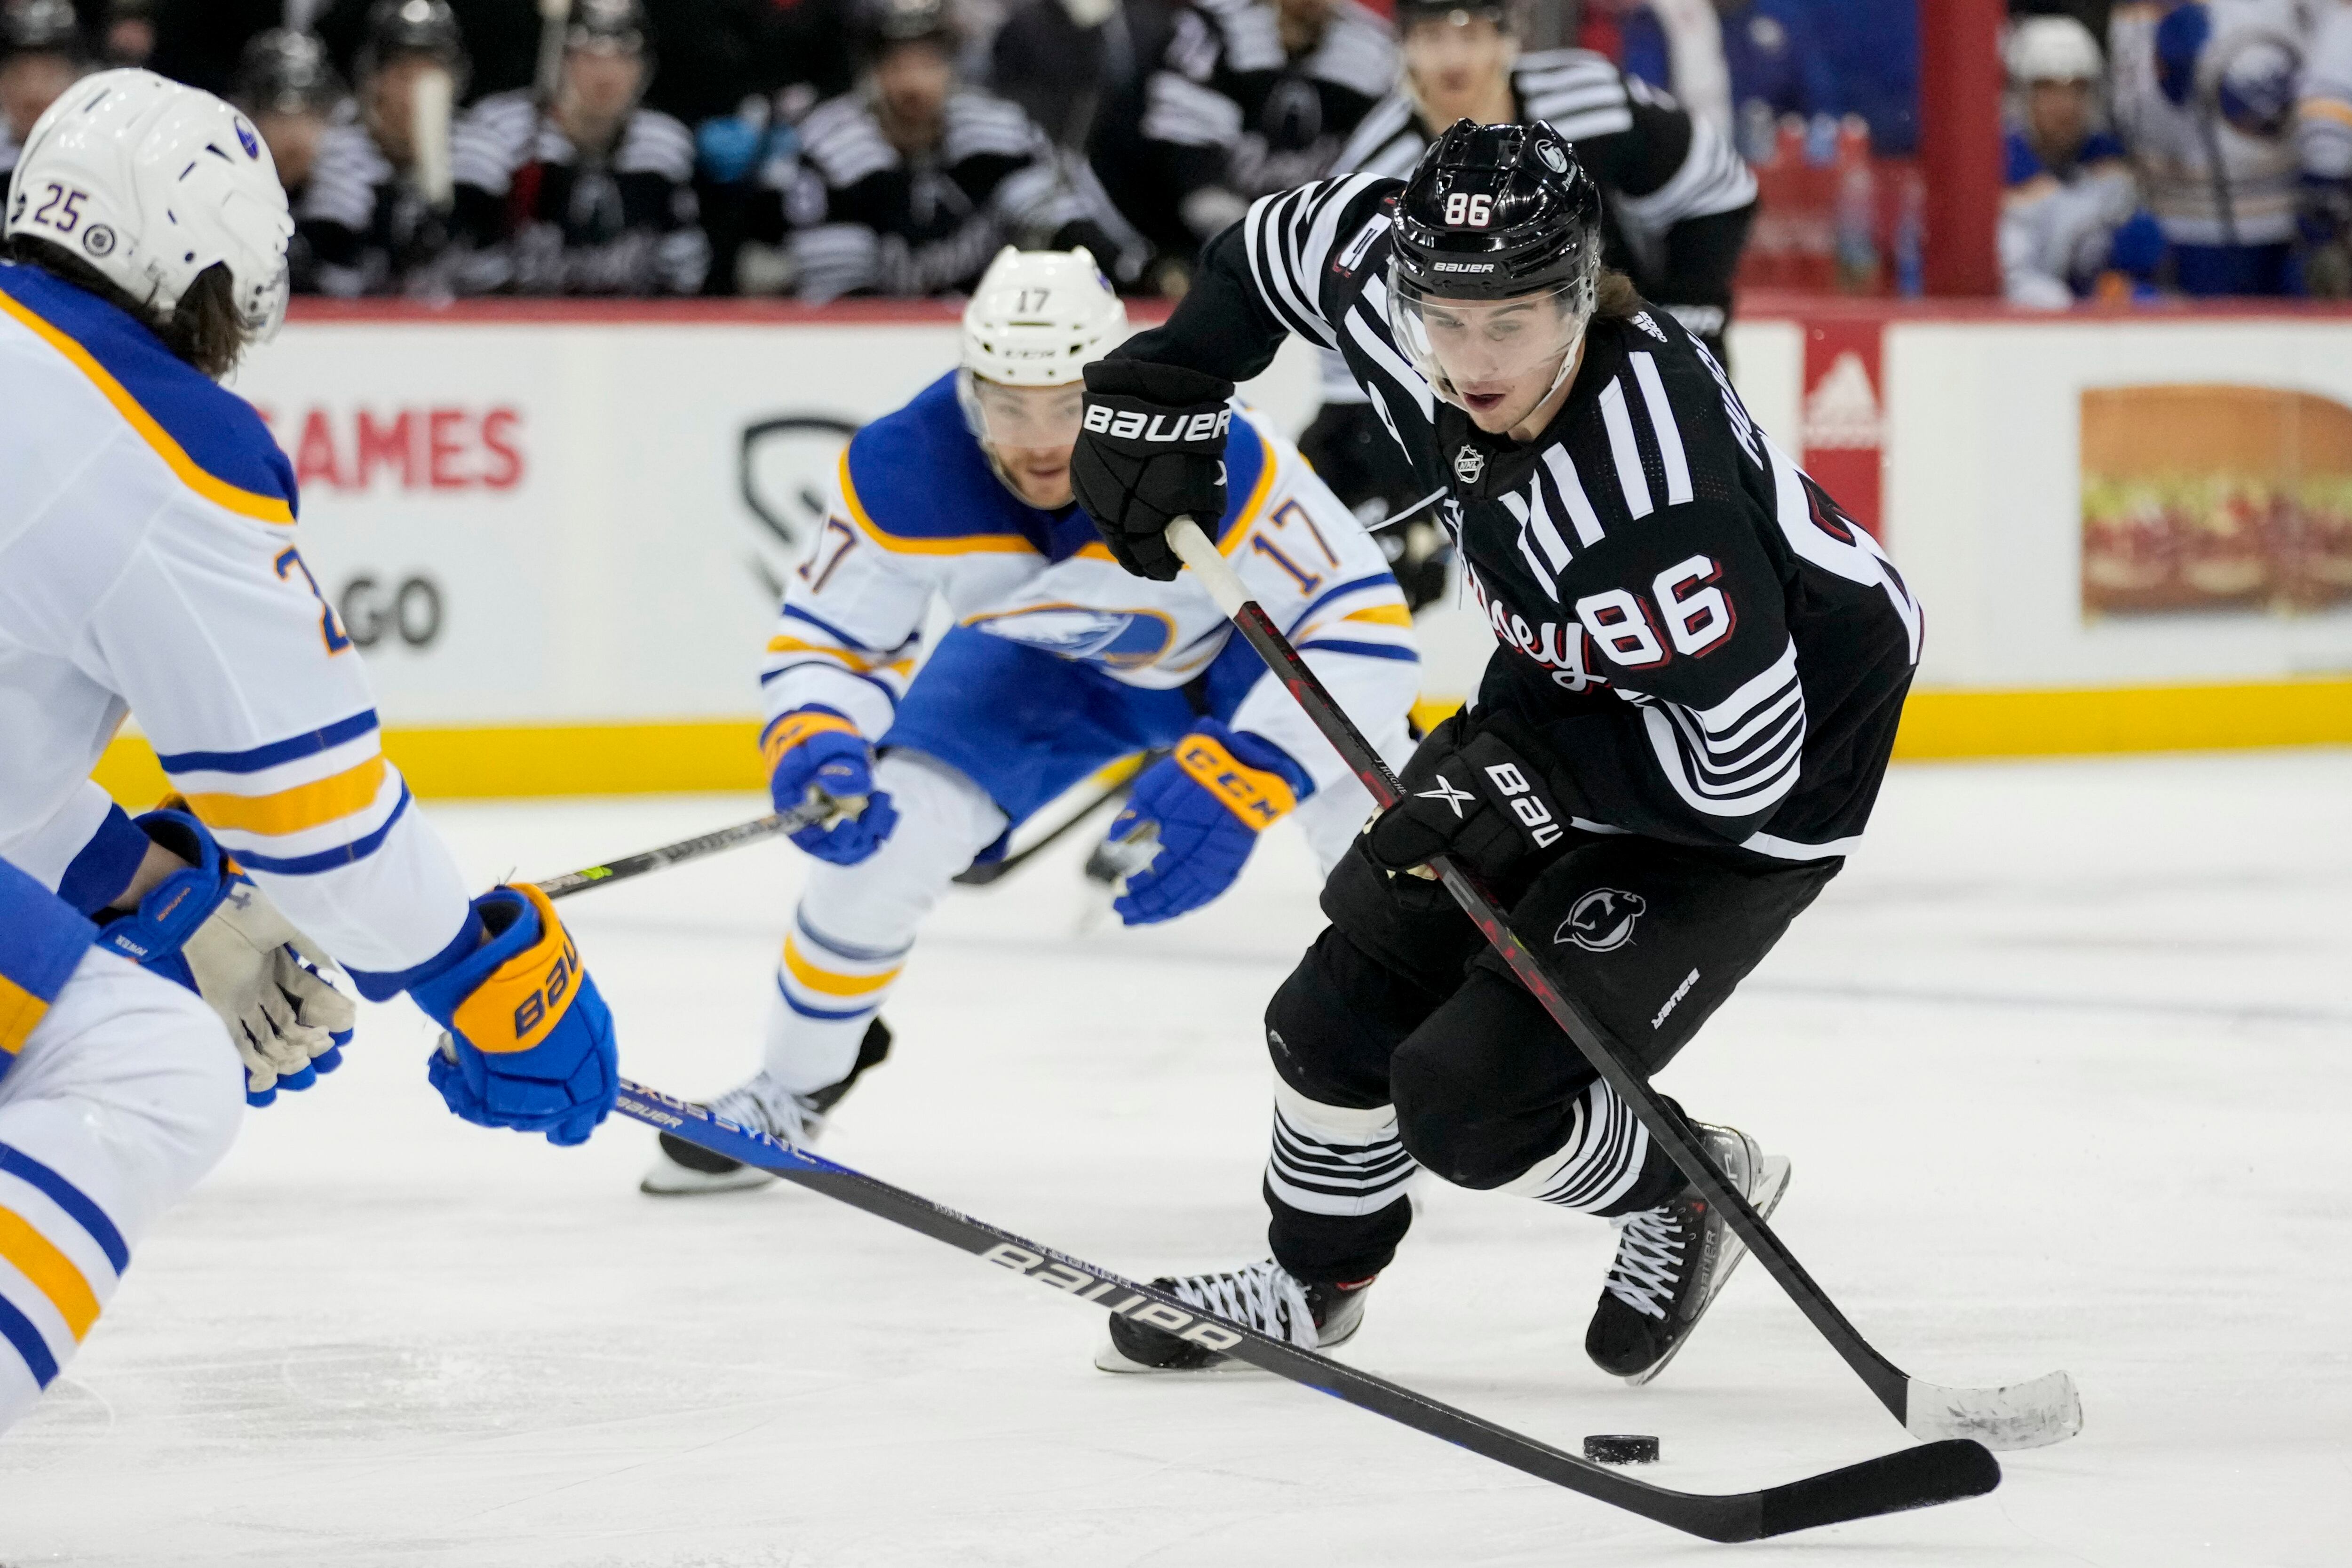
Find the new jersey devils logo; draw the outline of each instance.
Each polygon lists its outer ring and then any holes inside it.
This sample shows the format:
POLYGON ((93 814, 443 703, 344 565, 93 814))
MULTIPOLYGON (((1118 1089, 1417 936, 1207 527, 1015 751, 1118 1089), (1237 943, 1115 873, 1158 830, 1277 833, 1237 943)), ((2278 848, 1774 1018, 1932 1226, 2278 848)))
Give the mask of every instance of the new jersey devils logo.
POLYGON ((1638 895, 1623 890, 1604 888, 1592 889, 1578 899, 1554 935, 1555 945, 1571 943, 1590 952, 1608 952, 1630 942, 1637 919, 1646 910, 1646 901, 1638 895))

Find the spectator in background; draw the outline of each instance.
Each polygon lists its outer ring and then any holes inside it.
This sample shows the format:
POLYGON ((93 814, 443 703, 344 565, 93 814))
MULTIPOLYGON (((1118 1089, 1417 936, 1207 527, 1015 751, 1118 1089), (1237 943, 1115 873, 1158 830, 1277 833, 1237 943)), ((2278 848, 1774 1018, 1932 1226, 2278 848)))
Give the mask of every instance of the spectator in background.
POLYGON ((1251 200, 1319 178, 1368 111, 1397 85, 1398 58, 1386 23, 1351 0, 1195 0, 1177 16, 1172 37, 1148 79, 1141 128, 1156 189, 1139 225, 1159 247, 1186 260, 1206 241, 1243 216, 1251 200))
MULTIPOLYGON (((456 15, 447 0, 377 0, 354 62, 358 84, 356 114, 328 113, 315 162, 294 205, 298 247, 309 254, 310 288, 341 297, 409 293, 445 298, 457 291, 453 189, 430 190, 420 150, 429 144, 448 150, 456 139, 451 121, 426 122, 463 100, 472 65, 456 15)), ((299 96, 313 103, 332 89, 300 59, 312 41, 305 35, 273 29, 248 45, 247 60, 282 78, 291 69, 300 83, 299 96)))
POLYGON ((6 210, 14 172, 25 140, 40 116, 87 69, 83 35, 69 0, 9 0, 0 10, 0 211, 6 210))
POLYGON ((246 45, 231 101, 250 118, 270 151, 278 176, 299 223, 288 254, 290 289, 297 293, 320 292, 318 259, 312 233, 300 220, 321 148, 348 103, 347 92, 328 59, 324 45, 312 35, 278 27, 257 35, 246 45))
POLYGON ((155 47, 155 29, 152 0, 113 0, 106 12, 107 21, 101 53, 109 67, 147 67, 155 47))
POLYGON ((1031 0, 1011 15, 992 45, 992 80, 996 89, 1022 107, 1067 155, 1092 171, 1110 201, 1129 223, 1147 233, 1168 214, 1164 194, 1143 131, 1145 86, 1152 63, 1161 58, 1175 31, 1176 0, 1031 0))
MULTIPOLYGON (((1706 0, 1719 26, 1721 53, 1727 76, 1733 138, 1741 153, 1752 163, 1767 163, 1773 155, 1778 122, 1783 115, 1835 117, 1843 111, 1828 56, 1816 35, 1812 0, 1706 0)), ((1677 91, 1672 40, 1654 5, 1643 5, 1622 20, 1622 65, 1627 73, 1662 89, 1677 91)))
POLYGON ((679 120, 639 103, 656 67, 646 17, 639 0, 573 0, 553 101, 542 108, 527 89, 486 97, 459 122, 453 149, 457 226, 477 254, 464 264, 463 287, 536 294, 694 294, 701 289, 710 256, 693 187, 695 152, 692 135, 679 120))
POLYGON ((1075 179, 1045 133, 1016 105, 957 81, 959 38, 943 0, 866 0, 856 20, 864 78, 859 88, 818 105, 798 127, 798 144, 764 168, 745 220, 749 239, 786 248, 786 279, 805 299, 821 301, 856 293, 919 296, 967 290, 1003 245, 1089 249, 1108 270, 1131 278, 1141 265, 1140 247, 1090 184, 1075 179))
POLYGON ((2306 36, 2300 0, 2190 0, 2183 4, 2119 5, 2111 23, 2114 108, 2117 128, 2142 176, 2150 206, 2170 247, 2173 282, 2189 295, 2280 295, 2298 290, 2294 252, 2299 166, 2293 130, 2306 36))
POLYGON ((2110 268, 2144 279, 2153 276, 2163 246, 2150 218, 2138 212, 2137 192, 2125 149, 2098 125, 2105 73, 2098 45, 2083 25, 2069 16, 2038 16, 2017 23, 2005 50, 2011 92, 2011 122, 2005 137, 2006 186, 1999 238, 2007 299, 2017 304, 2060 310, 2094 292, 2110 268))

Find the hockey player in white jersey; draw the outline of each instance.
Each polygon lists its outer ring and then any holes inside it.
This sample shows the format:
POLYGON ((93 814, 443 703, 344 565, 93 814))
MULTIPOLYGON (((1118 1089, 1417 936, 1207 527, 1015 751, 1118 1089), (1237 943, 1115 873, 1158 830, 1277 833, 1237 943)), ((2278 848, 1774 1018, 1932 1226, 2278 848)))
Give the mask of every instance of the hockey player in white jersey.
POLYGON ((448 1032, 427 1071, 451 1110, 466 1120, 580 1142, 611 1108, 617 1081, 611 1019, 553 910, 535 890, 502 887, 470 900, 455 863, 378 745, 378 722, 359 657, 299 555, 291 468, 252 407, 216 384, 250 343, 271 336, 283 314, 290 216, 268 153, 249 121, 214 97, 138 69, 88 77, 45 112, 28 138, 4 224, 9 259, 0 266, 0 1428, 26 1410, 89 1331, 141 1231, 225 1152, 240 1119, 239 1083, 257 1104, 331 1066, 352 1008, 316 971, 328 956, 373 1001, 406 992, 448 1032), (112 734, 135 711, 182 800, 132 820, 88 777, 112 734))
MULTIPOLYGON (((887 1047, 877 1016, 926 916, 955 876, 1054 798, 1120 756, 1160 746, 1173 751, 1141 774, 1109 836, 1125 849, 1153 852, 1113 905, 1130 925, 1174 919, 1211 902, 1236 879, 1261 831, 1293 814, 1328 869, 1371 812, 1371 800, 1207 595, 1192 583, 1149 584, 1121 572, 1071 496, 1069 457, 1079 432, 1082 367, 1126 336, 1125 310, 1087 253, 1006 251, 991 267, 964 316, 962 366, 857 435, 843 456, 828 522, 789 588, 761 674, 769 722, 762 739, 776 801, 796 806, 813 784, 835 800, 865 802, 856 817, 794 836, 815 858, 776 972, 761 1072, 713 1109, 789 1142, 806 1144, 851 1079, 887 1047), (917 675, 923 622, 936 596, 958 620, 917 675)), ((1262 416, 1229 404, 1223 459, 1232 499, 1217 532, 1222 548, 1336 697, 1389 755, 1402 756, 1419 669, 1408 610, 1377 546, 1262 416)), ((761 1184, 774 1178, 667 1136, 643 1189, 674 1194, 761 1184)))

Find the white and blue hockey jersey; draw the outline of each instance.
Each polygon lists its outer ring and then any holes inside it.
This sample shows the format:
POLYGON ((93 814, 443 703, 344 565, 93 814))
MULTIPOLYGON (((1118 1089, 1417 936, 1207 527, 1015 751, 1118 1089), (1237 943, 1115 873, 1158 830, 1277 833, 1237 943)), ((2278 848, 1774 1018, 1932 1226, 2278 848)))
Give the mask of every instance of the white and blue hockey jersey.
MULTIPOLYGON (((1224 616, 1189 575, 1163 584, 1130 575, 1116 563, 1082 510, 1042 510, 1021 502, 996 477, 963 419, 951 374, 857 434, 841 458, 826 526, 789 587, 761 675, 768 719, 814 703, 847 716, 870 741, 883 736, 922 655, 922 626, 937 595, 961 625, 1087 665, 1124 685, 1167 691, 1203 673, 1235 635, 1224 616)), ((1400 720, 1416 694, 1418 666, 1410 613, 1377 545, 1268 422, 1244 408, 1233 419, 1226 457, 1229 504, 1217 538, 1246 584, 1339 701, 1369 729, 1400 720)), ((1261 679, 1230 719, 1232 725, 1275 742, 1307 771, 1319 790, 1349 772, 1276 680, 1261 679)))
POLYGON ((30 266, 0 268, 0 853, 87 913, 123 886, 147 841, 88 775, 129 711, 135 710, 174 786, 292 921, 344 965, 367 995, 391 995, 467 930, 468 898, 453 858, 416 811, 399 772, 381 752, 374 705, 358 653, 318 591, 299 550, 291 468, 252 406, 172 356, 153 333, 111 305, 30 266))

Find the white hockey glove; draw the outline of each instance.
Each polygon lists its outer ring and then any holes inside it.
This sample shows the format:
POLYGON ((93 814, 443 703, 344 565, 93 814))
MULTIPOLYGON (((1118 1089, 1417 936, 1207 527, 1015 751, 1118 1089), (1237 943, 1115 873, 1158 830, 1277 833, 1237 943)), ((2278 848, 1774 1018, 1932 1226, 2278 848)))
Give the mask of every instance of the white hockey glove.
POLYGON ((293 926, 251 880, 238 877, 210 917, 188 937, 182 950, 198 993, 223 1017, 247 1070, 248 1100, 273 1093, 277 1087, 307 1088, 313 1073, 339 1066, 338 1047, 350 1037, 355 1020, 355 1005, 320 974, 332 962, 293 926))

